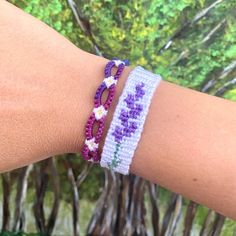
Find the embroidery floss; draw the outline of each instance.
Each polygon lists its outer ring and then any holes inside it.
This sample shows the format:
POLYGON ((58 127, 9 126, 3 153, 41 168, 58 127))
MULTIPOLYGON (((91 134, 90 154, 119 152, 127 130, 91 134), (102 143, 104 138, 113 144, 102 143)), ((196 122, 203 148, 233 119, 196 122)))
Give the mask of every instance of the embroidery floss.
POLYGON ((137 102, 142 98, 145 93, 144 89, 142 88, 146 85, 143 83, 141 83, 136 85, 135 89, 137 93, 133 94, 129 93, 125 99, 124 100, 126 104, 126 109, 121 109, 120 114, 118 118, 120 121, 121 126, 117 125, 116 126, 114 132, 111 134, 114 136, 116 144, 115 145, 115 150, 113 155, 113 159, 109 162, 107 164, 112 171, 115 167, 116 167, 121 163, 121 159, 119 157, 119 152, 122 147, 122 142, 123 138, 130 137, 131 137, 138 127, 136 121, 135 121, 141 113, 143 109, 143 105, 137 102))
POLYGON ((101 157, 100 165, 125 175, 129 174, 129 170, 135 150, 141 137, 141 135, 152 97, 157 87, 162 79, 159 75, 154 74, 146 70, 140 66, 138 66, 132 70, 129 75, 115 111, 108 133, 106 137, 101 157))
POLYGON ((94 106, 93 111, 88 120, 85 126, 85 141, 81 152, 84 159, 95 163, 100 161, 100 156, 98 152, 99 143, 102 137, 105 121, 106 116, 115 94, 115 87, 124 69, 125 65, 129 64, 128 60, 122 61, 118 59, 114 59, 109 61, 106 66, 104 71, 105 77, 103 81, 97 90, 94 97, 94 106), (107 98, 104 104, 102 104, 102 96, 105 90, 108 90, 107 98), (111 75, 111 71, 114 66, 118 68, 115 75, 111 75), (96 135, 93 134, 93 128, 97 123, 98 127, 96 135))

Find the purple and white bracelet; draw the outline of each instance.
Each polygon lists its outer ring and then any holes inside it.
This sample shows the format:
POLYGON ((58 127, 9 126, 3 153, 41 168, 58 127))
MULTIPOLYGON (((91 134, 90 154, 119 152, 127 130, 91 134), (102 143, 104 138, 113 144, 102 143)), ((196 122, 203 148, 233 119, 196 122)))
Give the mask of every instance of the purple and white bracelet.
POLYGON ((81 154, 85 160, 97 163, 101 158, 98 152, 99 143, 102 137, 104 129, 104 125, 106 116, 109 108, 113 100, 115 93, 115 87, 124 69, 125 65, 129 64, 128 60, 123 61, 118 59, 114 59, 109 61, 105 67, 104 73, 105 77, 103 81, 97 90, 94 97, 94 107, 93 111, 88 120, 85 127, 85 142, 82 148, 81 154), (107 98, 104 104, 102 104, 102 96, 105 90, 108 90, 107 98), (114 66, 118 68, 114 76, 111 73, 111 71, 114 66), (93 129, 96 124, 98 127, 96 135, 93 134, 93 129))
POLYGON ((160 75, 154 74, 146 70, 140 66, 138 66, 132 70, 129 75, 122 93, 120 97, 106 137, 101 157, 100 165, 125 175, 129 174, 129 170, 135 150, 141 137, 141 135, 152 97, 157 87, 162 79, 160 75))

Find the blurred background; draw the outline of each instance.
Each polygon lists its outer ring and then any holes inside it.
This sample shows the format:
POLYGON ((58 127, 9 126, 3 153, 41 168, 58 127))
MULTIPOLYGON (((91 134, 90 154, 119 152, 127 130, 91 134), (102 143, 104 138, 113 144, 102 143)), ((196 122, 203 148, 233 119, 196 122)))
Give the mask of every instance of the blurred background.
MULTIPOLYGON (((127 0, 9 0, 14 4, 30 14, 43 21, 82 49, 107 58, 119 57, 129 59, 132 65, 139 64, 156 73, 160 73, 164 79, 173 83, 230 100, 236 101, 236 0, 127 0)), ((79 154, 66 154, 50 158, 42 162, 7 173, 1 175, 0 198, 0 215, 1 235, 42 235, 46 236, 53 235, 61 236, 96 235, 134 236, 139 235, 172 236, 176 235, 193 236, 236 236, 236 222, 165 189, 133 175, 127 176, 122 176, 83 161, 79 154)))

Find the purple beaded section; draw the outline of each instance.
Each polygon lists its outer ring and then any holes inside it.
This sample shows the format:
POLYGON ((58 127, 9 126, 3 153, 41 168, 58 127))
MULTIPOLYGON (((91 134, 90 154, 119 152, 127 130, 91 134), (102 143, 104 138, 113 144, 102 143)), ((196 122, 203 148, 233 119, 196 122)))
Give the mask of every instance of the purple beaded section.
POLYGON ((106 64, 104 71, 105 78, 97 90, 94 97, 94 107, 93 112, 90 116, 85 126, 85 142, 82 148, 81 154, 85 160, 90 161, 95 163, 99 163, 101 158, 98 149, 99 143, 101 140, 104 129, 107 111, 111 105, 115 95, 115 90, 116 84, 122 73, 124 69, 125 65, 129 64, 128 60, 122 61, 118 59, 113 59, 106 64), (102 98, 103 94, 106 90, 108 91, 106 100, 102 104, 102 98), (111 73, 113 67, 117 67, 117 71, 113 76, 111 73), (97 131, 95 135, 94 133, 95 127, 97 127, 97 131))

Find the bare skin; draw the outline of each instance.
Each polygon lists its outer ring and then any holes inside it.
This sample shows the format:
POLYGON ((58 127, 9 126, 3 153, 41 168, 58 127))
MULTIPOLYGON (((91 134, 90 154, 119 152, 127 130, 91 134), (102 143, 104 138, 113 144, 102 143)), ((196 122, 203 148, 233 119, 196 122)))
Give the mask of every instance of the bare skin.
MULTIPOLYGON (((79 152, 83 143, 84 125, 93 107, 92 99, 95 91, 103 78, 103 69, 108 60, 82 51, 49 27, 3 0, 0 0, 0 121, 1 128, 0 133, 0 171, 3 172, 29 164, 57 154, 69 152, 79 152)), ((131 172, 158 184, 217 211, 224 215, 236 220, 236 104, 230 101, 205 94, 170 83, 163 80, 155 93, 145 125, 143 134, 136 151, 131 168, 131 172)), ((114 103, 108 115, 106 126, 107 131, 114 109, 127 77, 132 68, 127 67, 119 82, 114 103)))

